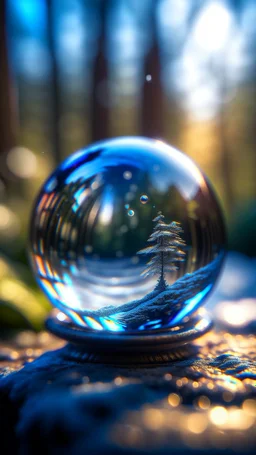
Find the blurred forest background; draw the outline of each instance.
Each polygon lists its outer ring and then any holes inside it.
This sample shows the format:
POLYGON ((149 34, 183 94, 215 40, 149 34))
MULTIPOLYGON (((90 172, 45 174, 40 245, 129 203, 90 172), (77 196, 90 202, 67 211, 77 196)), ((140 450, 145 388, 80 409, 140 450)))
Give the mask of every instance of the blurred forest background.
POLYGON ((33 200, 42 182, 60 161, 77 149, 97 140, 113 136, 140 135, 160 138, 189 154, 210 178, 223 206, 229 230, 229 248, 256 257, 256 178, 256 0, 1 0, 0 5, 0 282, 0 323, 15 326, 29 324, 39 329, 48 306, 35 284, 27 262, 27 227, 33 200))

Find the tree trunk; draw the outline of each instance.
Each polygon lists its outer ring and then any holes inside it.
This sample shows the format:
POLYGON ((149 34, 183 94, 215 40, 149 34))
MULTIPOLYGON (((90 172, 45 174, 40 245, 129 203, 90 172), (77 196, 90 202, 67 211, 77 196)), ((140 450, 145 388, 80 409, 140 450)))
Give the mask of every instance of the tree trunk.
POLYGON ((144 81, 142 97, 141 122, 141 132, 144 136, 156 138, 162 138, 164 134, 164 98, 161 79, 161 69, 160 52, 158 36, 157 13, 158 0, 152 3, 150 15, 150 28, 152 31, 152 46, 145 60, 143 78, 144 76, 144 81))
POLYGON ((59 129, 59 123, 61 115, 61 107, 59 81, 59 74, 57 61, 56 56, 56 49, 54 35, 54 9, 53 0, 47 0, 47 34, 48 44, 51 61, 51 128, 51 132, 52 148, 55 164, 57 165, 61 162, 62 158, 61 147, 61 141, 59 129))
POLYGON ((162 251, 161 256, 161 280, 164 280, 164 255, 162 251))
POLYGON ((217 134, 219 138, 221 150, 221 160, 220 158, 221 167, 222 179, 225 184, 225 204, 227 212, 230 217, 231 214, 231 210, 233 206, 233 195, 232 176, 230 164, 230 158, 231 152, 229 142, 227 135, 227 131, 225 105, 225 98, 227 94, 227 87, 225 73, 225 67, 222 71, 222 76, 220 84, 220 105, 216 122, 216 126, 217 134))
POLYGON ((92 142, 107 138, 110 134, 109 127, 110 123, 109 100, 108 62, 107 62, 105 49, 106 45, 106 28, 107 14, 110 4, 110 0, 101 0, 99 8, 99 19, 101 30, 98 45, 98 52, 95 60, 93 72, 92 91, 90 112, 91 128, 91 136, 92 142))
POLYGON ((8 152, 9 149, 15 145, 16 120, 14 113, 15 112, 13 100, 13 90, 8 62, 7 48, 6 31, 6 1, 2 0, 0 3, 0 65, 1 69, 0 76, 0 98, 1 102, 0 119, 0 154, 8 152))
POLYGON ((164 254, 162 251, 161 256, 161 273, 155 289, 159 290, 160 291, 164 291, 166 289, 167 285, 167 284, 164 277, 164 254))

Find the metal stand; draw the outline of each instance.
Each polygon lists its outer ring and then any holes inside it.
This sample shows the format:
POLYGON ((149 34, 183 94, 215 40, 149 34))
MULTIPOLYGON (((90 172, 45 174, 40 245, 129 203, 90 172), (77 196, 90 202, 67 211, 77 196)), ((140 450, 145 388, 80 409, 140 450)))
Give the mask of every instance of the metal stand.
POLYGON ((186 322, 176 327, 171 327, 166 329, 137 332, 101 332, 87 329, 74 325, 70 319, 66 317, 62 322, 56 313, 52 313, 46 321, 46 328, 56 336, 61 338, 69 342, 67 351, 69 356, 85 362, 110 363, 115 365, 146 364, 154 364, 166 362, 190 356, 191 352, 195 350, 195 346, 190 344, 193 340, 202 336, 212 328, 212 321, 206 313, 202 315, 198 313, 194 315, 186 322))

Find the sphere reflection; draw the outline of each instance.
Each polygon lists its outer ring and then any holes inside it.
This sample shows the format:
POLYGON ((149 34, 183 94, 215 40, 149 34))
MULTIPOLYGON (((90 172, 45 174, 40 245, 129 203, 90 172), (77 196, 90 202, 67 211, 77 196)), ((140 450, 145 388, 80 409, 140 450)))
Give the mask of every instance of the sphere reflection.
POLYGON ((119 138, 100 142, 70 156, 61 164, 45 183, 36 201, 31 220, 31 260, 38 282, 53 304, 79 324, 94 330, 128 331, 159 329, 178 324, 199 307, 210 292, 219 273, 224 253, 224 228, 221 213, 214 194, 205 177, 187 156, 160 141, 140 138, 119 138))

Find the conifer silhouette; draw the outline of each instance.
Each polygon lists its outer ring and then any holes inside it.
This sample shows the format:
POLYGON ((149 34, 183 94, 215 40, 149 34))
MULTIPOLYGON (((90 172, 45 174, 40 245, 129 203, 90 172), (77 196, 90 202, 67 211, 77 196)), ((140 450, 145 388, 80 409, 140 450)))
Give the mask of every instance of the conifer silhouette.
POLYGON ((178 269, 178 263, 184 261, 186 253, 183 250, 186 245, 180 234, 183 232, 180 223, 174 221, 169 224, 164 223, 165 218, 162 212, 158 212, 158 216, 152 220, 157 225, 153 228, 153 232, 148 239, 148 241, 154 244, 137 252, 137 254, 150 255, 155 255, 148 261, 146 270, 141 274, 146 277, 158 275, 159 277, 155 289, 162 291, 166 289, 168 285, 165 279, 165 273, 172 272, 178 269))

